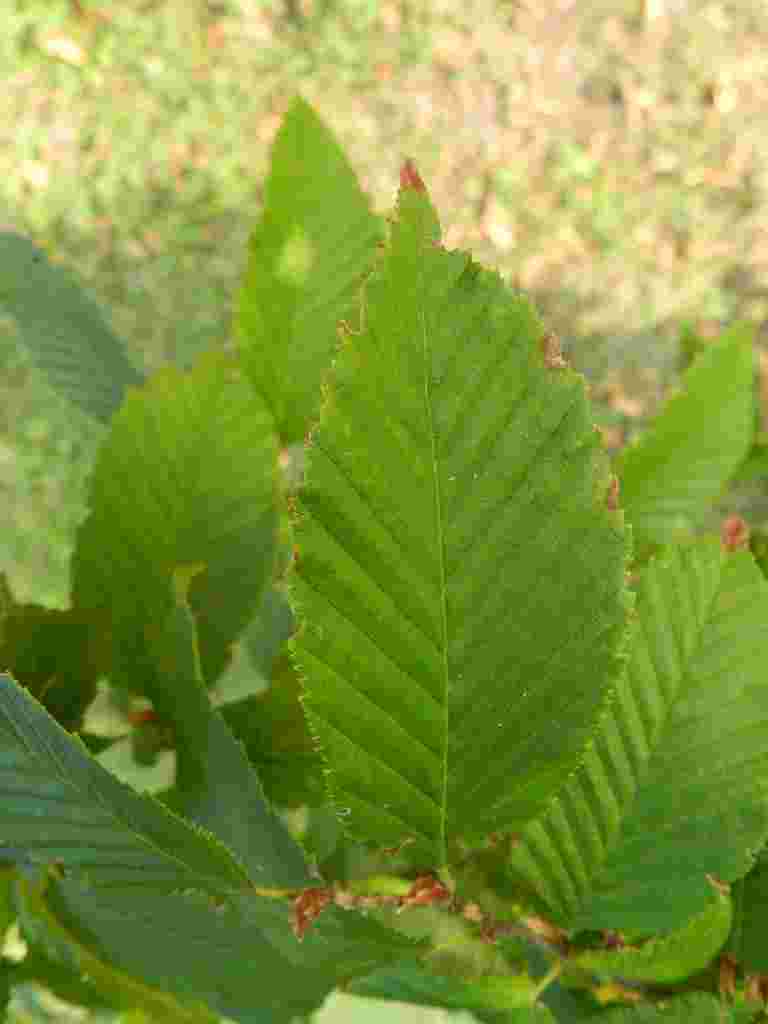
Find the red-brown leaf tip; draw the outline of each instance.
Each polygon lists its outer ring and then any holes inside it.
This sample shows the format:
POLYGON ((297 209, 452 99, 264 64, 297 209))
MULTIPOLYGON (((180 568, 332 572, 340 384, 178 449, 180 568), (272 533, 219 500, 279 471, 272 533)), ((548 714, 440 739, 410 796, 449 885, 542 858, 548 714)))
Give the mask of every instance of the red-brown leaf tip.
POLYGON ((406 159, 401 167, 400 174, 400 186, 402 190, 411 189, 422 192, 426 191, 425 185, 417 170, 415 165, 412 160, 406 159))
POLYGON ((724 547, 727 551, 734 551, 748 546, 749 540, 749 528, 744 519, 737 515, 733 515, 726 518, 721 525, 721 540, 724 547))

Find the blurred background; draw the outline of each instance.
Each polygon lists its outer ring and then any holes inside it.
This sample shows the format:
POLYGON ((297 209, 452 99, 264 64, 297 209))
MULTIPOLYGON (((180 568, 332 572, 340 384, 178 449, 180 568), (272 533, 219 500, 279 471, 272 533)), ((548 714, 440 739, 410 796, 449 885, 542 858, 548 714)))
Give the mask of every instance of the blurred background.
MULTIPOLYGON (((465 247, 532 295, 577 367, 588 374, 607 430, 647 414, 674 377, 682 323, 705 335, 738 317, 762 326, 768 318, 768 146, 768 6, 761 0, 548 0, 32 0, 4 0, 0 46, 0 224, 27 233, 57 260, 75 269, 109 313, 139 365, 151 370, 169 359, 183 362, 226 337, 250 227, 258 213, 270 143, 292 94, 300 90, 337 134, 378 210, 391 206, 402 157, 414 157, 441 213, 449 246, 465 247)), ((62 604, 66 593, 68 555, 96 439, 91 428, 50 392, 17 352, 12 323, 0 313, 0 559, 19 598, 62 604)))
MULTIPOLYGON (((465 247, 534 297, 547 324, 559 334, 572 361, 589 378, 599 421, 615 444, 652 412, 679 372, 681 330, 711 337, 735 318, 754 323, 761 338, 768 319, 768 9, 764 0, 547 0, 2 0, 0 51, 0 225, 27 234, 77 273, 110 315, 137 364, 150 371, 167 361, 184 362, 226 339, 249 231, 258 215, 270 144, 292 95, 299 90, 333 128, 378 210, 390 208, 404 156, 414 158, 441 214, 448 247, 465 247)), ((70 549, 100 431, 52 394, 18 352, 13 323, 0 309, 0 562, 18 599, 65 606, 70 549)), ((365 1021, 439 1020, 442 1014, 367 1008, 365 1021)), ((335 996, 319 1021, 351 1020, 353 1011, 335 996)))

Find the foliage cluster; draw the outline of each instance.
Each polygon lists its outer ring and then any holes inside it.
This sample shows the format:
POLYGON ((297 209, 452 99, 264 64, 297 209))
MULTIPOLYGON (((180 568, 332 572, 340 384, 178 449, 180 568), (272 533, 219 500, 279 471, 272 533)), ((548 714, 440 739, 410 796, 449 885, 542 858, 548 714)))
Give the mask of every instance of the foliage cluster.
POLYGON ((414 165, 404 163, 396 209, 387 223, 373 214, 341 149, 306 103, 296 101, 278 133, 235 315, 233 348, 203 353, 188 369, 139 373, 101 311, 66 271, 20 235, 0 234, 0 301, 50 383, 103 431, 85 519, 77 533, 68 609, 18 603, 6 584, 0 611, 0 819, 5 925, 17 920, 29 953, 1 964, 5 992, 31 979, 86 1007, 141 1008, 153 1018, 287 1021, 313 1012, 335 986, 363 996, 464 1010, 493 1022, 749 1020, 758 1013, 766 948, 763 849, 768 841, 768 693, 764 681, 768 600, 760 543, 734 515, 714 538, 699 529, 731 481, 762 475, 765 457, 755 436, 754 368, 749 332, 737 326, 696 355, 682 389, 638 442, 610 460, 595 429, 584 385, 525 296, 442 240, 437 217, 414 165), (138 793, 107 770, 120 743, 137 763, 173 765, 154 796, 138 793))

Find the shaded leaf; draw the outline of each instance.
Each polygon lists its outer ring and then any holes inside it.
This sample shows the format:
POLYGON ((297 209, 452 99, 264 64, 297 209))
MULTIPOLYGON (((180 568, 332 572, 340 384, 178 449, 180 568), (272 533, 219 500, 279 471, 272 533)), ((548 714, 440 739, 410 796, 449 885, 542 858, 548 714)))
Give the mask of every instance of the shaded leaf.
POLYGON ((51 910, 77 940, 97 950, 101 960, 117 970, 177 996, 183 1003, 202 1001, 216 1013, 236 1020, 289 1021, 295 1014, 312 1012, 335 985, 416 951, 418 944, 357 913, 330 907, 314 922, 301 943, 292 934, 289 903, 252 896, 217 908, 195 893, 155 898, 122 890, 103 894, 66 882, 58 884, 48 900, 51 910))
POLYGON ((82 933, 70 927, 51 910, 49 904, 57 895, 52 880, 44 878, 36 882, 17 881, 15 892, 22 935, 31 947, 32 959, 29 964, 46 973, 39 979, 45 984, 50 980, 55 988, 64 984, 70 990, 79 983, 83 1005, 94 1006, 100 997, 124 1010, 141 1009, 151 1020, 169 1024, 214 1024, 215 1018, 203 1004, 190 998, 179 999, 141 978, 133 977, 105 960, 82 933))
POLYGON ((300 684, 292 664, 285 658, 280 658, 276 666, 271 684, 264 692, 222 708, 222 716, 237 738, 245 745, 249 758, 256 768, 270 800, 287 807, 323 802, 325 795, 321 774, 321 761, 309 732, 300 699, 300 684))
POLYGON ((582 1021, 593 1019, 600 1011, 593 997, 582 989, 569 989, 562 984, 559 978, 551 979, 550 975, 553 963, 536 943, 522 938, 501 937, 499 944, 509 958, 516 960, 521 949, 531 977, 540 983, 548 982, 541 993, 540 1000, 555 1020, 564 1024, 577 1024, 582 1021))
POLYGON ((241 745, 234 737, 219 713, 213 710, 203 682, 197 650, 195 624, 187 602, 189 575, 177 572, 174 577, 176 587, 175 602, 157 639, 152 652, 161 671, 155 691, 155 706, 165 720, 173 723, 176 731, 177 759, 176 794, 182 813, 214 834, 238 855, 257 885, 262 888, 298 888, 310 882, 302 850, 289 834, 283 822, 267 806, 259 780, 241 745))
POLYGON ((624 576, 626 541, 620 514, 609 509, 610 474, 592 425, 580 377, 566 369, 548 367, 539 324, 528 304, 462 253, 449 253, 436 246, 437 220, 423 192, 402 191, 390 247, 366 291, 366 328, 348 339, 338 357, 321 424, 311 438, 306 483, 299 495, 296 535, 299 550, 294 595, 302 625, 294 643, 297 662, 306 680, 305 707, 329 767, 334 800, 354 836, 393 846, 410 838, 412 856, 424 866, 445 863, 447 840, 522 825, 536 813, 573 764, 620 664, 627 605, 624 576))
POLYGON ((53 389, 78 406, 88 415, 107 424, 123 402, 128 388, 140 386, 145 378, 128 360, 123 343, 108 325, 101 309, 83 290, 72 274, 62 266, 50 263, 46 254, 27 238, 12 233, 0 232, 0 309, 6 310, 15 319, 22 345, 45 375, 53 389))
POLYGON ((732 935, 729 942, 729 948, 746 973, 759 973, 768 974, 768 858, 764 852, 758 858, 756 865, 744 878, 735 883, 733 887, 734 921, 732 935))
POLYGON ((381 230, 340 147, 312 109, 298 98, 287 112, 273 146, 269 173, 264 188, 264 210, 250 240, 250 257, 234 323, 244 365, 256 389, 274 415, 278 433, 284 446, 303 439, 318 413, 321 377, 328 368, 338 342, 337 327, 341 320, 355 320, 359 285, 372 265, 381 230))
POLYGON ((271 679, 275 662, 295 628, 294 618, 287 597, 281 588, 274 586, 265 590, 259 611, 244 635, 244 640, 255 668, 266 679, 271 679))
POLYGON ((656 1004, 640 1003, 632 1006, 610 1009, 598 1018, 605 1024, 690 1024, 694 1021, 698 1024, 729 1024, 736 1019, 734 1010, 707 993, 694 993, 672 998, 665 998, 656 1004))
POLYGON ((43 986, 57 997, 68 1002, 93 1011, 114 1010, 112 1011, 136 1009, 136 999, 133 993, 126 999, 127 993, 120 991, 113 978, 109 978, 109 985, 100 990, 88 976, 50 958, 37 949, 30 949, 22 961, 12 962, 7 961, 2 965, 11 986, 34 983, 43 986))
POLYGON ((717 343, 708 347, 683 377, 683 391, 671 399, 651 427, 636 444, 626 449, 619 461, 622 501, 628 520, 632 525, 638 547, 669 542, 688 532, 700 519, 707 506, 716 498, 749 451, 754 430, 753 365, 750 327, 735 326, 717 343))
POLYGON ((528 1009, 532 1013, 520 1017, 521 1024, 529 1019, 531 1023, 551 1019, 534 1011, 535 985, 525 976, 489 976, 470 979, 447 977, 406 962, 381 969, 354 982, 347 989, 350 993, 371 998, 385 999, 457 1010, 476 1011, 505 1011, 504 1020, 518 1020, 517 1016, 507 1017, 509 1011, 528 1009))
POLYGON ((71 609, 52 609, 33 604, 16 604, 6 586, 0 614, 0 665, 26 687, 68 731, 81 729, 85 711, 95 696, 97 679, 109 667, 110 645, 88 617, 71 609))
POLYGON ((141 392, 134 392, 120 411, 99 454, 91 486, 89 515, 79 530, 73 562, 73 606, 94 616, 101 615, 113 637, 112 681, 151 697, 159 671, 148 652, 148 634, 165 620, 172 604, 169 587, 171 573, 177 566, 202 565, 190 588, 190 602, 198 620, 202 669, 207 684, 211 686, 227 664, 231 645, 253 616, 272 573, 277 519, 276 447, 270 417, 235 364, 226 355, 215 353, 202 357, 188 374, 171 368, 159 372, 141 392))
POLYGON ((201 885, 221 891, 249 885, 245 872, 224 847, 201 830, 193 828, 151 798, 138 796, 94 761, 80 742, 67 734, 38 703, 5 674, 0 674, 0 842, 15 863, 39 865, 56 864, 63 869, 80 871, 95 885, 133 884, 169 890, 186 885, 201 885))

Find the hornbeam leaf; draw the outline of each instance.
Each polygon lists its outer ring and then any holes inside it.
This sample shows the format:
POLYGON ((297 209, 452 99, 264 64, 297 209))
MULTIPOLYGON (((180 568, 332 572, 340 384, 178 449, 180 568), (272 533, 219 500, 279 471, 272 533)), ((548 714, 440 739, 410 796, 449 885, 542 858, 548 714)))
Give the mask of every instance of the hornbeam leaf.
POLYGON ((729 950, 747 974, 768 974, 768 858, 765 851, 761 851, 755 866, 746 877, 737 882, 733 887, 734 924, 729 942, 729 950))
POLYGON ((619 461, 622 503, 639 545, 668 543, 694 527, 709 503, 714 500, 747 455, 754 431, 753 362, 750 327, 736 325, 720 341, 706 349, 684 376, 682 392, 674 396, 639 442, 626 449, 619 461))
MULTIPOLYGON (((706 905, 711 891, 707 875, 728 883, 745 875, 768 838, 768 690, 765 685, 765 668, 768 658, 765 624, 768 619, 768 584, 747 550, 723 555, 720 583, 695 651, 688 663, 677 700, 667 718, 630 813, 623 822, 619 841, 611 850, 589 902, 574 923, 581 927, 604 927, 607 919, 633 929, 674 930, 706 905)), ((649 656, 657 659, 678 627, 674 618, 666 624, 666 637, 648 637, 649 656)))
POLYGON ((298 564, 293 596, 301 624, 294 652, 305 681, 307 714, 328 765, 337 810, 355 836, 393 846, 408 840, 410 853, 424 865, 446 865, 448 841, 526 824, 571 769, 620 667, 628 601, 625 589, 626 536, 579 377, 555 357, 528 303, 462 253, 444 251, 436 242, 437 221, 424 191, 408 186, 402 192, 389 246, 365 293, 365 329, 348 336, 334 366, 320 424, 310 440, 306 481, 297 501, 298 564))
POLYGON ((521 1015, 521 1021, 528 1020, 533 1024, 552 1020, 546 1010, 539 1013, 534 1005, 537 993, 536 987, 527 975, 492 975, 468 978, 457 978, 444 976, 406 962, 381 969, 354 982, 347 990, 356 995, 458 1010, 487 1012, 502 1011, 506 1021, 510 1012, 528 1008, 530 1016, 521 1015))
POLYGON ((680 687, 686 669, 697 646, 720 583, 723 558, 718 544, 699 548, 673 548, 654 561, 640 575, 637 592, 638 623, 626 671, 605 714, 600 730, 587 749, 579 769, 536 820, 530 823, 513 846, 508 866, 516 878, 524 878, 544 901, 549 912, 564 924, 588 902, 594 881, 618 836, 623 817, 627 814, 680 687))
POLYGON ((75 940, 98 950, 100 958, 109 967, 176 997, 184 1005, 203 1003, 218 1014, 239 1021, 287 1022, 316 1009, 334 986, 388 963, 420 953, 423 945, 353 910, 328 906, 311 925, 300 943, 291 929, 291 903, 252 894, 216 906, 198 892, 157 896, 123 890, 97 891, 66 881, 50 885, 46 898, 47 908, 75 940))
POLYGON ((640 1003, 612 1009, 595 1014, 595 1018, 603 1024, 692 1024, 732 1024, 750 1019, 748 1015, 741 1016, 739 1012, 745 1007, 731 1007, 708 993, 696 992, 673 998, 666 998, 657 1003, 640 1003))
POLYGON ((615 950, 591 950, 571 957, 577 965, 601 975, 612 975, 634 980, 665 984, 670 984, 681 981, 709 965, 727 940, 731 928, 732 912, 730 896, 714 890, 710 901, 703 911, 692 918, 681 928, 670 934, 651 938, 637 948, 632 947, 615 950))
POLYGON ((31 949, 23 962, 23 970, 14 982, 34 981, 50 989, 61 998, 93 1010, 106 1009, 104 1005, 99 1006, 99 996, 114 1009, 128 1011, 143 1010, 150 1020, 159 1024, 215 1024, 216 1016, 199 1001, 195 1004, 190 999, 182 1000, 108 964, 93 947, 93 936, 83 936, 68 928, 49 908, 48 902, 53 892, 53 882, 50 876, 34 882, 18 879, 14 887, 15 902, 18 910, 20 932, 31 949))
POLYGON ((102 311, 64 267, 50 263, 46 255, 28 239, 13 233, 1 232, 0 237, 0 309, 5 309, 14 317, 22 344, 34 361, 46 375, 51 386, 93 418, 107 424, 122 402, 129 387, 139 387, 145 378, 128 360, 123 343, 108 325, 102 311))
POLYGON ((556 920, 577 928, 636 928, 648 931, 674 930, 702 909, 709 899, 708 874, 727 881, 744 875, 768 831, 765 793, 768 786, 768 697, 760 681, 767 654, 763 625, 768 615, 768 587, 748 553, 725 554, 717 540, 686 548, 671 549, 649 564, 638 580, 638 622, 625 675, 578 770, 511 850, 509 869, 532 886, 556 920))
POLYGON ((183 886, 199 886, 220 891, 247 887, 250 879, 225 847, 199 828, 191 826, 149 797, 137 795, 93 760, 82 744, 64 731, 37 702, 4 673, 0 675, 0 855, 19 864, 36 865, 53 864, 82 873, 94 886, 132 885, 170 890, 183 886))
POLYGON ((157 638, 154 652, 164 669, 154 690, 156 707, 163 719, 174 723, 177 752, 176 794, 184 815, 212 832, 238 855, 260 888, 299 888, 310 883, 307 866, 300 846, 293 840, 284 824, 267 805, 258 777, 243 748, 226 725, 219 712, 213 710, 203 681, 197 650, 195 623, 187 602, 188 572, 177 571, 174 575, 175 602, 157 638))
POLYGON ((297 98, 286 115, 274 144, 265 189, 264 211, 250 241, 251 256, 241 292, 235 326, 244 365, 256 389, 273 413, 281 441, 286 445, 303 440, 318 412, 321 377, 330 365, 338 339, 338 322, 354 318, 360 282, 372 265, 382 225, 372 212, 339 145, 308 104, 297 98))
POLYGON ((113 640, 112 682, 151 696, 159 669, 148 653, 148 634, 164 621, 171 608, 169 578, 177 566, 202 565, 190 588, 190 603, 197 617, 202 669, 206 684, 211 686, 227 664, 231 645, 256 612, 265 586, 271 579, 276 547, 277 448, 271 418, 235 361, 223 353, 205 353, 188 373, 168 367, 156 374, 142 391, 133 391, 112 423, 110 433, 100 451, 91 484, 90 513, 78 531, 73 563, 72 604, 96 620, 100 614, 113 640))

